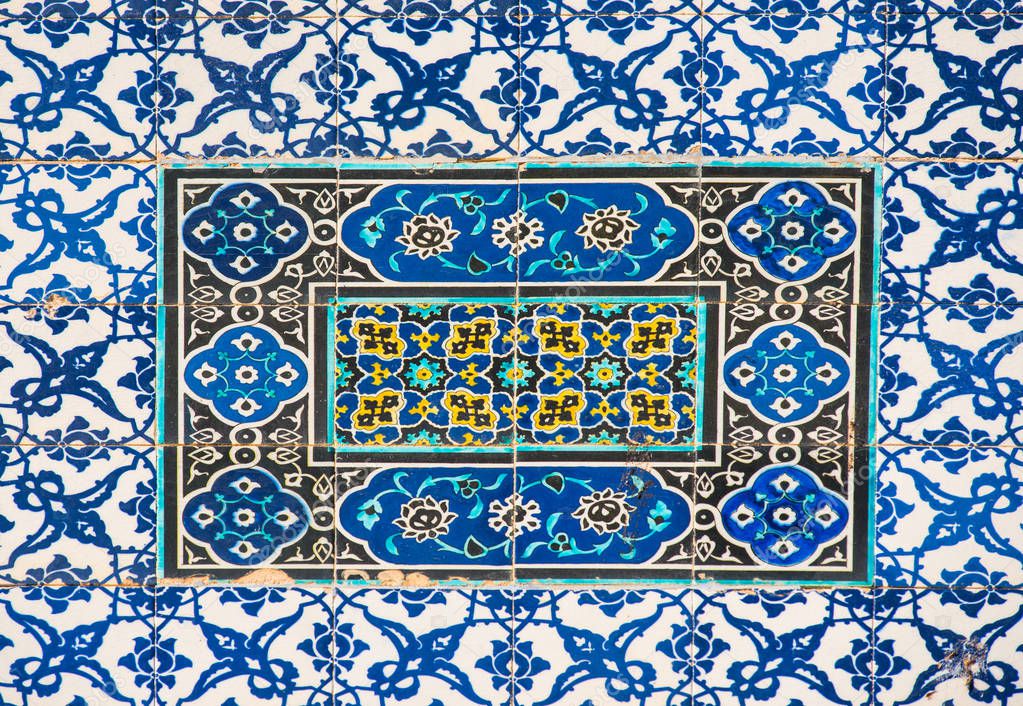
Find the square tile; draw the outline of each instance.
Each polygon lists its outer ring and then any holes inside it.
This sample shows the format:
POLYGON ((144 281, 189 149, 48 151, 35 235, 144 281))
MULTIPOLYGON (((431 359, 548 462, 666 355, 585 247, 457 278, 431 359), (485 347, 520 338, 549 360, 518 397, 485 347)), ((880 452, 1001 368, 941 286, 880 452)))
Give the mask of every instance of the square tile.
POLYGON ((83 418, 64 443, 28 446, 0 446, 0 503, 5 508, 0 526, 0 580, 5 583, 56 586, 62 584, 148 585, 155 580, 156 558, 157 449, 150 446, 90 446, 83 418))
POLYGON ((258 170, 223 168, 196 170, 173 168, 162 172, 163 240, 161 303, 193 305, 209 313, 207 323, 213 323, 212 307, 239 305, 300 308, 312 304, 326 304, 336 293, 339 255, 337 245, 338 220, 342 209, 350 209, 365 199, 371 187, 355 184, 339 189, 334 168, 277 166, 258 170))
POLYGON ((981 447, 966 443, 937 446, 898 446, 880 447, 876 517, 877 531, 877 574, 879 582, 891 586, 1018 587, 1023 583, 1023 555, 1018 548, 1022 532, 1016 517, 1023 500, 1023 473, 1016 448, 981 447))
POLYGON ((694 537, 693 542, 695 579, 703 581, 764 579, 781 581, 791 579, 828 584, 870 584, 872 575, 869 495, 872 475, 872 449, 843 446, 763 446, 729 446, 719 450, 719 465, 696 469, 693 484, 694 537))
POLYGON ((338 154, 343 157, 355 157, 506 158, 518 154, 517 130, 518 92, 517 43, 519 28, 502 15, 485 15, 403 19, 342 17, 337 32, 339 110, 337 122, 338 154))
POLYGON ((511 693, 522 674, 518 664, 513 660, 512 615, 514 597, 497 590, 443 590, 427 587, 412 589, 335 591, 335 700, 393 702, 428 704, 436 700, 455 706, 484 703, 512 704, 511 693))
POLYGON ((619 703, 689 703, 695 678, 713 662, 715 647, 696 631, 693 614, 695 592, 683 590, 664 591, 609 588, 605 590, 520 591, 511 595, 515 618, 514 637, 515 663, 519 670, 514 686, 515 704, 584 703, 610 698, 619 703))
POLYGON ((812 696, 814 702, 824 704, 867 703, 870 699, 873 601, 870 591, 863 589, 813 591, 777 588, 742 591, 698 592, 694 600, 693 615, 696 637, 693 644, 701 659, 697 664, 692 694, 694 704, 740 704, 752 699, 771 704, 786 704, 812 696))
POLYGON ((180 445, 162 447, 161 579, 172 582, 186 580, 233 580, 246 576, 259 583, 259 576, 284 577, 290 580, 327 582, 333 580, 336 550, 336 502, 334 463, 328 448, 266 443, 262 445, 180 445))
POLYGON ((883 22, 869 14, 838 13, 822 15, 794 13, 749 15, 707 15, 704 19, 704 40, 701 92, 704 97, 701 139, 705 153, 717 156, 784 155, 831 157, 842 155, 879 155, 883 153, 884 64, 885 28, 883 22))
POLYGON ((4 65, 0 85, 0 160, 122 159, 150 159, 154 153, 157 78, 155 29, 139 19, 100 20, 76 17, 38 18, 0 20, 4 38, 0 48, 0 65, 4 65))
POLYGON ((7 261, 0 284, 0 301, 11 304, 45 304, 52 308, 99 304, 152 304, 157 293, 156 232, 156 169, 142 164, 65 163, 22 165, 13 164, 0 166, 0 250, 7 261))
POLYGON ((34 305, 0 307, 0 438, 6 444, 148 445, 154 443, 156 316, 154 307, 139 305, 105 307, 62 302, 54 306, 34 305))
POLYGON ((1023 23, 1023 17, 986 8, 988 14, 895 14, 888 25, 889 41, 886 76, 886 154, 892 158, 956 157, 997 158, 1018 156, 1021 133, 1018 97, 1023 81, 1015 67, 1014 52, 1018 51, 1014 39, 1023 23))
MULTIPOLYGON (((528 511, 517 515, 512 493, 514 473, 510 465, 476 464, 456 458, 450 463, 388 465, 377 467, 339 462, 337 470, 338 488, 336 573, 338 582, 386 582, 406 577, 406 581, 448 582, 458 584, 481 581, 511 582, 516 541, 531 520, 528 511)), ((387 464, 386 456, 377 463, 387 464)))
POLYGON ((930 162, 890 162, 886 164, 884 182, 884 225, 879 296, 881 300, 908 304, 930 301, 1013 306, 1019 298, 1015 295, 1023 284, 1023 256, 1019 244, 1021 222, 1017 205, 1023 194, 1023 175, 1018 164, 1007 162, 934 161, 930 162))
POLYGON ((198 17, 190 19, 172 19, 162 23, 159 33, 159 149, 162 156, 190 158, 287 157, 313 158, 334 156, 337 152, 338 64, 335 20, 326 18, 295 19, 239 18, 214 19, 198 17))
POLYGON ((942 703, 970 704, 989 703, 997 699, 1007 704, 1017 700, 1021 692, 1018 677, 1023 666, 1018 649, 1023 596, 1019 591, 993 590, 987 587, 967 590, 890 589, 876 592, 875 637, 874 702, 881 703, 925 704, 937 700, 942 703))
POLYGON ((83 699, 114 700, 120 703, 143 706, 154 702, 154 665, 163 663, 155 649, 153 617, 154 595, 151 589, 133 588, 102 588, 84 585, 65 587, 17 587, 0 589, 0 675, 0 698, 9 703, 37 703, 60 702, 70 693, 83 699))
POLYGON ((327 588, 260 587, 159 588, 156 598, 156 653, 161 667, 156 677, 156 704, 176 704, 187 700, 200 704, 218 704, 240 699, 273 700, 299 695, 305 703, 325 706, 332 703, 335 669, 359 647, 353 639, 348 656, 337 651, 344 636, 334 634, 333 595, 327 588), (246 629, 258 621, 260 628, 246 629))
POLYGON ((1010 390, 1015 383, 1015 361, 1019 355, 1019 324, 1023 316, 1023 306, 921 302, 917 304, 891 304, 881 308, 879 349, 882 362, 879 371, 878 404, 878 439, 881 443, 918 445, 967 443, 985 446, 1016 446, 1019 441, 1016 429, 1018 412, 1010 390))
POLYGON ((522 28, 518 115, 521 121, 521 153, 531 158, 544 157, 647 153, 683 155, 693 152, 700 142, 701 106, 701 19, 694 15, 633 15, 625 17, 583 14, 578 16, 532 16, 529 25, 522 28))

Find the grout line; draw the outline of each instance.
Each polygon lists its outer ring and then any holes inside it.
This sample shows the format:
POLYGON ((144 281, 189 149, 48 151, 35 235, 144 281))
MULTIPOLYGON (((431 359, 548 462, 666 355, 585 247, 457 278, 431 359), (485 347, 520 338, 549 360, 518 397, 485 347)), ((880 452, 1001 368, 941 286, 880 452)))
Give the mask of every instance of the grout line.
MULTIPOLYGON (((638 579, 613 583, 597 580, 589 583, 540 581, 523 584, 491 579, 475 581, 454 581, 431 586, 431 590, 458 592, 469 590, 480 591, 527 587, 523 590, 546 592, 561 590, 590 590, 609 587, 625 590, 661 590, 698 591, 713 593, 760 591, 770 592, 784 590, 824 593, 835 591, 875 592, 886 591, 946 592, 951 591, 988 591, 1001 594, 1023 594, 1023 582, 1015 584, 925 584, 903 585, 883 584, 861 585, 850 584, 824 585, 817 583, 799 584, 798 578, 772 581, 725 582, 721 579, 698 579, 692 582, 674 580, 638 579)), ((175 588, 235 588, 248 584, 239 584, 236 579, 212 579, 201 584, 189 577, 176 577, 159 580, 152 584, 105 582, 84 580, 69 583, 24 581, 20 582, 0 581, 0 591, 77 587, 86 589, 109 590, 123 589, 149 591, 154 595, 154 615, 156 608, 156 596, 159 591, 175 588)), ((360 584, 353 590, 406 590, 408 588, 377 580, 360 584)), ((353 588, 343 585, 319 584, 320 590, 341 591, 353 588)), ((292 586, 272 583, 259 585, 259 587, 285 590, 292 586)), ((299 579, 292 585, 316 587, 317 584, 299 579)), ((203 571, 195 571, 196 576, 203 575, 203 571)), ((512 591, 510 600, 516 596, 512 591)))
MULTIPOLYGON (((705 447, 766 449, 771 448, 786 448, 875 449, 887 451, 933 449, 970 449, 980 451, 1012 451, 1023 450, 1023 444, 986 444, 956 443, 946 444, 895 442, 886 441, 866 443, 806 443, 788 444, 777 442, 735 443, 704 443, 705 447)), ((122 448, 149 449, 155 450, 173 448, 197 449, 206 448, 220 449, 229 448, 285 448, 294 449, 323 448, 330 449, 333 445, 323 442, 281 444, 261 443, 254 444, 232 443, 199 443, 109 442, 105 443, 0 443, 0 449, 36 449, 75 448, 79 449, 122 448)), ((493 447, 469 447, 442 446, 438 448, 451 449, 451 454, 456 454, 455 449, 459 449, 464 453, 475 453, 495 456, 510 454, 507 450, 487 450, 493 447)), ((379 446, 382 460, 390 454, 406 452, 412 447, 397 447, 379 446)), ((657 446, 631 446, 628 450, 638 452, 656 452, 665 450, 657 446)), ((691 465, 691 461, 663 462, 667 465, 685 467, 691 465)), ((373 465, 374 461, 352 461, 352 466, 373 465)), ((445 463, 433 460, 429 463, 445 463)), ((407 462, 413 466, 419 462, 407 462)), ((536 461, 529 463, 539 464, 543 462, 536 461)))

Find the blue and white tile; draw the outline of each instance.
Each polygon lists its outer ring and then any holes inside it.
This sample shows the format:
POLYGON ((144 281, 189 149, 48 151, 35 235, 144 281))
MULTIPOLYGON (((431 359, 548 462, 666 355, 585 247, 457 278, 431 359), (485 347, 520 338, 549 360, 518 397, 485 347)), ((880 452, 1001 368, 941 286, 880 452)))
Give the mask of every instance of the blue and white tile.
POLYGON ((821 15, 813 14, 707 15, 705 19, 702 139, 706 153, 719 156, 776 154, 822 156, 882 154, 884 90, 884 21, 866 12, 821 15))
POLYGON ((1023 168, 1015 162, 996 162, 935 161, 924 163, 889 162, 884 168, 884 217, 880 282, 881 301, 908 302, 956 302, 1012 305, 1018 302, 1023 286, 1023 168))
POLYGON ((338 151, 341 156, 385 157, 403 155, 446 158, 467 157, 476 158, 505 157, 517 153, 516 130, 519 106, 517 62, 519 26, 504 15, 481 15, 436 19, 341 18, 338 33, 339 76, 338 151))
POLYGON ((95 19, 105 20, 151 18, 155 16, 158 9, 156 0, 9 0, 4 5, 0 5, 0 17, 10 17, 38 22, 41 30, 46 25, 50 31, 63 31, 77 22, 95 19))
POLYGON ((409 585, 402 589, 335 591, 334 658, 334 704, 352 706, 366 703, 461 706, 512 703, 513 680, 517 685, 524 675, 522 665, 512 659, 512 608, 515 598, 497 590, 443 590, 409 585))
POLYGON ((160 28, 159 125, 159 150, 167 157, 190 156, 213 158, 272 156, 313 158, 333 155, 337 148, 335 127, 338 96, 335 20, 327 18, 296 20, 281 18, 171 19, 160 28))
POLYGON ((884 15, 877 12, 875 8, 863 4, 861 0, 706 0, 703 9, 705 13, 717 15, 742 15, 763 17, 780 28, 794 29, 804 24, 808 15, 820 17, 827 14, 844 14, 848 13, 875 14, 884 22, 884 15))
POLYGON ((1019 333, 1023 324, 1023 305, 1005 306, 925 303, 918 304, 893 304, 882 307, 880 314, 878 405, 878 442, 889 444, 944 445, 966 443, 981 446, 1021 446, 1019 429, 1021 385, 1018 374, 1023 354, 1023 338, 1019 333))
POLYGON ((694 682, 713 669, 713 663, 724 647, 706 632, 694 631, 693 606, 695 592, 620 589, 611 587, 599 590, 524 591, 513 594, 515 621, 515 703, 524 706, 601 703, 646 704, 689 704, 694 682))
POLYGON ((865 704, 868 700, 871 665, 871 624, 873 601, 868 589, 806 591, 802 589, 758 590, 743 591, 699 592, 693 607, 696 637, 693 649, 700 657, 693 686, 693 703, 701 706, 755 703, 786 705, 796 703, 833 704, 865 704))
POLYGON ((515 12, 518 8, 518 0, 339 0, 339 14, 349 18, 354 18, 360 16, 388 18, 393 29, 397 31, 409 30, 427 32, 434 30, 443 30, 451 26, 451 20, 461 16, 490 16, 507 15, 515 12))
MULTIPOLYGON (((31 585, 116 584, 146 584, 154 580, 156 533, 156 449, 152 447, 57 445, 37 446, 0 446, 0 505, 5 509, 0 517, 0 582, 31 585)), ((68 442, 89 438, 84 418, 68 442)))
MULTIPOLYGON (((73 306, 80 304, 138 304, 152 302, 156 293, 156 169, 145 165, 68 162, 49 164, 13 164, 0 166, 0 254, 6 262, 0 270, 0 301, 12 304, 46 303, 73 306)), ((89 147, 83 135, 78 143, 65 146, 72 156, 77 149, 89 147)))
POLYGON ((907 13, 921 13, 955 15, 994 15, 1004 13, 1018 14, 1023 11, 1023 4, 1018 0, 895 0, 892 4, 894 8, 907 13))
POLYGON ((162 706, 192 704, 199 706, 230 703, 267 704, 304 703, 313 706, 327 706, 332 703, 332 677, 343 637, 333 634, 332 593, 325 588, 261 587, 238 586, 197 588, 165 587, 157 591, 155 621, 156 703, 162 706))
POLYGON ((947 590, 893 589, 877 591, 875 614, 875 662, 873 704, 968 706, 976 704, 1019 704, 1023 698, 1023 652, 1018 648, 1023 642, 1023 592, 978 587, 973 589, 947 590))
POLYGON ((700 17, 682 14, 673 16, 566 16, 534 15, 522 28, 519 114, 522 126, 521 152, 530 156, 553 156, 636 153, 687 153, 699 143, 701 78, 700 17))
POLYGON ((154 0, 159 12, 163 16, 169 18, 231 17, 240 18, 248 18, 255 22, 266 19, 288 20, 298 18, 331 17, 336 14, 337 0, 154 0))
POLYGON ((995 158, 1019 155, 1023 141, 1023 71, 1020 66, 1023 49, 1017 40, 1023 25, 1023 15, 995 12, 993 5, 985 8, 986 14, 920 14, 916 4, 908 10, 892 16, 888 23, 886 149, 888 157, 974 157, 995 158))
POLYGON ((144 445, 153 443, 156 314, 149 306, 104 307, 63 304, 52 306, 0 307, 0 444, 144 445))
POLYGON ((50 19, 42 18, 0 20, 0 133, 0 158, 7 160, 108 159, 142 159, 152 156, 155 130, 155 83, 156 71, 155 30, 140 19, 50 19))
POLYGON ((877 582, 893 586, 992 586, 1000 589, 1023 586, 1023 528, 1018 517, 1023 503, 1023 461, 1020 448, 993 448, 970 445, 970 433, 956 420, 947 435, 958 435, 961 445, 921 447, 879 447, 876 509, 877 555, 877 582))
POLYGON ((17 587, 0 590, 0 701, 6 704, 37 704, 41 706, 63 706, 67 704, 114 703, 136 706, 152 705, 154 672, 163 668, 163 662, 154 651, 153 614, 153 595, 150 590, 137 588, 101 588, 78 585, 69 587, 17 587))

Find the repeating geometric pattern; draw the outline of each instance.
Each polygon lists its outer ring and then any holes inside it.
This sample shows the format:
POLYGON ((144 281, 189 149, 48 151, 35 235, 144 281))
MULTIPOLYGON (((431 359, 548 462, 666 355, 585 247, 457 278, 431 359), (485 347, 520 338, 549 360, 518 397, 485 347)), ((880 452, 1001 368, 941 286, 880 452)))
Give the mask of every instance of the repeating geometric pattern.
MULTIPOLYGON (((0 702, 26 704, 380 704, 1004 704, 1021 703, 1023 592, 1018 347, 1023 308, 1021 134, 1019 36, 1023 7, 1017 0, 900 0, 886 5, 844 0, 209 0, 30 0, 0 4, 0 584, 0 702), (363 555, 338 560, 337 587, 232 585, 154 586, 163 537, 157 530, 159 385, 155 344, 160 318, 158 160, 419 158, 605 157, 634 155, 882 159, 877 431, 851 451, 877 454, 873 587, 744 589, 599 587, 540 590, 465 589, 425 585, 420 576, 386 576, 403 588, 361 589, 363 555)), ((642 489, 577 466, 570 497, 546 468, 502 480, 494 467, 454 466, 448 482, 421 495, 481 508, 477 523, 422 542, 402 536, 393 549, 427 557, 443 541, 472 534, 497 562, 571 562, 634 551, 714 555, 701 507, 719 503, 709 477, 687 477, 681 501, 663 494, 658 474, 637 473, 642 489), (545 496, 565 498, 566 513, 548 527, 533 514, 545 496)), ((301 563, 320 552, 332 566, 337 479, 363 506, 382 482, 358 469, 309 473, 303 453, 326 441, 298 442, 287 402, 264 438, 231 436, 226 424, 193 424, 212 407, 185 408, 182 422, 197 438, 182 453, 191 472, 233 464, 267 473, 265 487, 237 486, 215 502, 281 503, 265 520, 305 529, 298 539, 278 523, 258 548, 301 563), (289 503, 289 489, 314 500, 308 511, 289 503), (240 443, 255 456, 234 458, 240 443)), ((243 288, 188 302, 198 330, 268 321, 301 350, 308 279, 367 272, 329 248, 338 211, 370 196, 314 191, 299 183, 273 197, 290 206, 316 203, 304 250, 279 262, 284 281, 275 289, 243 288), (253 291, 267 295, 258 318, 246 318, 253 291)), ((747 289, 720 304, 754 320, 770 307, 796 302, 834 323, 837 308, 870 302, 869 292, 840 298, 842 273, 859 255, 837 253, 813 286, 747 289)), ((737 497, 757 496, 742 469, 770 464, 796 470, 809 458, 832 458, 844 444, 820 421, 835 413, 828 402, 807 429, 798 460, 774 458, 776 439, 731 439, 724 485, 737 497)), ((346 518, 361 525, 399 519, 411 498, 396 490, 346 518)), ((723 241, 707 242, 685 264, 716 275, 725 266, 723 241)), ((709 198, 692 237, 723 237, 721 205, 709 198)), ((752 241, 745 256, 751 273, 774 265, 752 241)), ((196 251, 187 264, 208 279, 217 265, 196 251)), ((493 253, 511 251, 515 242, 486 229, 493 253)), ((253 533, 245 512, 216 520, 253 533)), ((508 210, 502 233, 528 223, 508 210)), ((679 248, 690 233, 672 221, 679 248)), ((762 521, 790 525, 786 512, 762 521)))
POLYGON ((420 568, 439 579, 462 566, 477 577, 505 578, 513 565, 585 578, 590 568, 638 569, 680 578, 693 570, 803 572, 848 580, 869 574, 863 532, 868 478, 853 470, 870 457, 858 448, 870 438, 870 356, 854 343, 871 336, 873 171, 704 169, 696 186, 685 168, 537 168, 520 189, 513 169, 436 169, 425 180, 412 170, 171 170, 164 243, 171 287, 164 300, 251 301, 254 305, 167 307, 163 364, 168 401, 163 413, 168 514, 166 556, 169 575, 255 566, 288 570, 376 570, 388 564, 420 568), (340 224, 318 226, 323 197, 333 186, 340 224), (310 306, 262 305, 287 290, 310 306), (810 288, 838 302, 813 306, 798 300, 810 288), (438 278, 447 269, 466 291, 454 297, 438 278), (338 234, 333 255, 316 237, 338 234), (783 468, 782 476, 760 480, 766 468, 783 468), (336 511, 326 504, 334 474, 336 511), (715 214, 714 227, 702 228, 702 214, 715 214), (228 453, 203 446, 233 441, 228 453), (591 291, 578 281, 599 276, 591 291), (839 303, 865 296, 862 307, 839 303), (324 254, 335 266, 315 267, 324 254))

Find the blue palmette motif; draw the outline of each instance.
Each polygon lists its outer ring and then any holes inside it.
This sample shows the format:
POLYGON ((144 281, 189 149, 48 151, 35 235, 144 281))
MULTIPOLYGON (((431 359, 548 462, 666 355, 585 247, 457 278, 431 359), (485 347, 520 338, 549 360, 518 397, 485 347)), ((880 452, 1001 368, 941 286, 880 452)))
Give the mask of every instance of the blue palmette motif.
POLYGON ((766 325, 751 339, 748 345, 736 349, 725 359, 722 369, 723 379, 729 391, 735 396, 746 401, 755 412, 772 422, 793 423, 808 419, 817 413, 821 405, 842 393, 850 381, 850 367, 846 358, 836 350, 822 342, 815 332, 798 323, 766 325))
POLYGON ((831 202, 818 186, 802 181, 789 181, 773 185, 762 194, 756 203, 741 207, 728 218, 727 227, 730 242, 738 252, 756 259, 758 266, 767 275, 780 281, 796 282, 811 278, 823 268, 828 260, 846 253, 855 241, 857 232, 855 220, 847 209, 831 202))
POLYGON ((849 513, 844 502, 836 495, 822 488, 813 474, 796 465, 780 465, 763 469, 756 474, 745 488, 731 493, 721 505, 721 517, 725 531, 735 539, 748 544, 753 554, 760 560, 770 565, 789 566, 801 563, 815 556, 821 547, 839 537, 848 525, 849 513))
POLYGON ((338 513, 340 530, 366 543, 380 560, 408 565, 435 564, 509 564, 514 550, 516 564, 570 563, 637 564, 656 558, 666 543, 676 541, 689 531, 692 513, 686 498, 668 488, 656 474, 638 469, 573 467, 562 469, 524 467, 517 470, 513 484, 512 469, 443 468, 435 469, 382 468, 360 489, 345 495, 338 513))
POLYGON ((250 566, 273 560, 281 549, 299 540, 305 533, 311 520, 311 513, 304 500, 296 494, 282 488, 275 478, 266 471, 257 467, 234 468, 220 473, 207 489, 189 498, 182 509, 183 530, 195 540, 208 544, 218 558, 232 564, 250 566))
POLYGON ((642 280, 657 274, 665 265, 686 253, 694 243, 695 229, 687 214, 665 203, 663 194, 645 185, 630 183, 583 183, 570 185, 523 181, 518 190, 505 184, 478 184, 472 183, 388 185, 377 191, 368 204, 347 214, 342 225, 341 243, 352 254, 372 264, 384 278, 401 281, 466 281, 515 282, 516 270, 521 281, 568 280, 642 280))
POLYGON ((284 203, 272 190, 260 184, 241 182, 227 185, 218 189, 207 203, 192 209, 186 214, 181 227, 182 242, 190 252, 209 261, 214 269, 225 279, 244 282, 256 282, 276 272, 283 261, 297 254, 309 240, 310 226, 301 212, 284 203))
POLYGON ((301 356, 283 344, 276 334, 267 328, 256 325, 238 325, 221 331, 211 343, 190 355, 185 364, 183 378, 191 394, 209 402, 217 414, 226 421, 235 424, 251 424, 264 421, 275 415, 281 405, 300 394, 305 389, 308 379, 307 366, 301 356))

